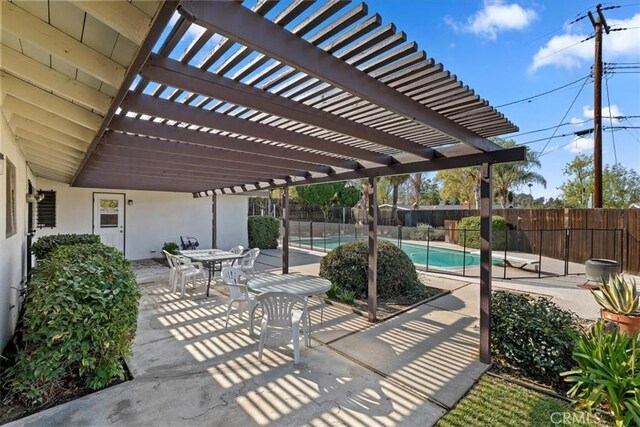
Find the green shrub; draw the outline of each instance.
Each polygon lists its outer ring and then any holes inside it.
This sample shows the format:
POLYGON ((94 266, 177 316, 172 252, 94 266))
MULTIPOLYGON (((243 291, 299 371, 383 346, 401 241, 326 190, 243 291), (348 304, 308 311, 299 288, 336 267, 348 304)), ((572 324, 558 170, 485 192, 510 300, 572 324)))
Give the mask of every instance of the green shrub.
POLYGON ((531 298, 527 295, 517 294, 500 291, 493 294, 491 331, 492 351, 497 360, 506 364, 534 380, 547 384, 556 386, 565 384, 560 380, 560 373, 568 370, 573 365, 572 354, 575 346, 574 337, 577 330, 575 314, 558 306, 546 298, 531 298))
POLYGON ((635 332, 632 336, 618 332, 617 327, 606 332, 603 321, 598 321, 587 334, 582 335, 577 338, 577 344, 573 357, 578 366, 575 370, 561 374, 566 377, 566 381, 574 384, 567 394, 571 397, 579 399, 579 405, 590 410, 606 403, 610 409, 617 426, 623 426, 640 425, 640 347, 639 334, 635 332))
POLYGON ((277 248, 280 231, 279 219, 269 216, 250 216, 248 219, 248 235, 249 245, 251 248, 270 249, 277 248))
POLYGON ((346 304, 350 305, 354 305, 355 301, 355 293, 352 291, 342 291, 339 296, 339 299, 346 304))
POLYGON ((92 389, 103 388, 115 378, 124 378, 123 357, 130 355, 137 322, 139 291, 132 268, 121 252, 111 247, 99 244, 64 246, 51 253, 35 268, 30 282, 21 329, 23 333, 23 345, 17 355, 15 364, 7 370, 6 379, 12 392, 27 404, 42 403, 53 397, 52 392, 62 390, 70 377, 81 378, 85 385, 92 389))
MULTIPOLYGON (((331 251, 322 259, 320 267, 320 276, 329 280, 343 291, 352 291, 357 298, 366 298, 367 292, 368 248, 367 241, 350 241, 338 247, 331 251)), ((407 254, 390 242, 384 241, 378 241, 377 260, 378 297, 393 297, 416 293, 426 289, 419 280, 414 266, 407 254)))
POLYGON ((32 251, 36 258, 40 260, 44 259, 50 252, 52 252, 61 246, 84 244, 100 243, 100 238, 98 235, 86 234, 60 234, 58 235, 53 235, 40 237, 39 239, 32 244, 32 251))
POLYGON ((426 240, 435 241, 444 241, 446 233, 444 229, 436 228, 433 227, 428 224, 420 223, 416 226, 416 230, 411 231, 410 236, 410 240, 428 241, 426 240))
MULTIPOLYGON (((464 245, 466 242, 466 247, 478 249, 480 248, 480 238, 481 216, 473 216, 461 219, 458 224, 457 241, 457 245, 464 245)), ((492 216, 492 223, 493 250, 505 250, 505 230, 509 230, 509 225, 504 217, 497 216, 492 216)))
POLYGON ((167 252, 173 255, 178 255, 179 249, 179 247, 177 243, 173 242, 165 242, 162 249, 167 252))
POLYGON ((341 290, 338 286, 332 283, 330 288, 326 293, 327 298, 337 300, 342 291, 341 290))

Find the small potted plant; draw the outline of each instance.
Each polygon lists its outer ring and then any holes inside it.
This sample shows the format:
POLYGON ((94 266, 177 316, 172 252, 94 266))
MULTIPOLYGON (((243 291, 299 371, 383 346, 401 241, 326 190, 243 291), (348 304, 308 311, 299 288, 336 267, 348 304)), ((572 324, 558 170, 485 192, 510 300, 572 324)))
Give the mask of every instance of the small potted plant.
POLYGON ((604 281, 599 285, 599 289, 595 291, 591 291, 595 299, 602 308, 601 313, 602 318, 616 323, 620 331, 624 331, 629 334, 640 331, 640 297, 636 291, 636 285, 635 281, 626 281, 620 273, 609 277, 609 281, 604 281))

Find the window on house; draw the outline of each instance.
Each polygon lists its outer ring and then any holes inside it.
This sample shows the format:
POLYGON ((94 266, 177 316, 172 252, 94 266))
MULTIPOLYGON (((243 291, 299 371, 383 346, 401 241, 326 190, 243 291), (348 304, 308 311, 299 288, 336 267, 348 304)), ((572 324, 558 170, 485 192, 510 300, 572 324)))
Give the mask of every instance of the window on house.
POLYGON ((6 177, 6 196, 7 200, 6 205, 6 232, 5 234, 7 238, 16 234, 16 190, 16 172, 15 167, 12 162, 11 163, 7 157, 6 162, 6 168, 7 172, 6 177))
POLYGON ((44 198, 38 203, 37 214, 37 228, 56 228, 56 192, 52 190, 48 191, 43 190, 39 190, 38 193, 43 194, 44 198))

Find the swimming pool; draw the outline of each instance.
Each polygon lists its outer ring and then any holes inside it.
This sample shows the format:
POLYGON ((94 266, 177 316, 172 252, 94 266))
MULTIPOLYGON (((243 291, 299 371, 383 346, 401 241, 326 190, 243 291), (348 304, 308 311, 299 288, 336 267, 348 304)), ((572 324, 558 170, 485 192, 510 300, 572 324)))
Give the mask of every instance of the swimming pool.
MULTIPOLYGON (((431 244, 427 250, 426 242, 421 244, 402 242, 401 249, 407 254, 414 264, 426 265, 428 256, 428 265, 433 267, 450 268, 459 268, 473 266, 478 266, 480 263, 480 258, 478 254, 473 254, 460 250, 438 247, 431 244)), ((334 236, 323 238, 300 238, 294 237, 290 239, 290 245, 294 247, 299 246, 327 252, 342 244, 355 240, 354 236, 341 236, 340 239, 334 236)), ((398 245, 397 240, 391 239, 383 239, 398 245)), ((359 237, 358 240, 366 240, 366 237, 359 237)))

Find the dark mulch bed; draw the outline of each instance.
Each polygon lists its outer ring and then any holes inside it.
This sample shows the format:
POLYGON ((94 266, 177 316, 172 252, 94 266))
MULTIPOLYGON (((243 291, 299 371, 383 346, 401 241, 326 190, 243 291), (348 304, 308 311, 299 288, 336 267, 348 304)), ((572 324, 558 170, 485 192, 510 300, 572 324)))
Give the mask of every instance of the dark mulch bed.
MULTIPOLYGON (((27 406, 14 395, 9 394, 9 391, 2 377, 0 377, 0 396, 2 396, 0 403, 0 425, 16 420, 58 405, 67 402, 74 400, 97 391, 91 389, 84 385, 82 379, 77 376, 70 376, 61 379, 56 383, 52 385, 46 397, 45 403, 35 406, 27 406)), ((5 370, 13 364, 16 356, 16 337, 7 346, 0 362, 0 373, 5 372, 5 370)), ((123 359, 122 364, 125 371, 125 380, 114 379, 106 388, 134 379, 123 359)))
MULTIPOLYGON (((449 293, 441 289, 425 286, 423 291, 415 294, 402 296, 391 298, 378 298, 376 311, 378 320, 384 320, 412 307, 428 300, 434 299, 434 297, 440 296, 449 293)), ((368 304, 366 300, 356 299, 351 307, 357 313, 365 315, 368 313, 368 304)), ((337 299, 328 299, 329 302, 335 302, 339 304, 345 304, 337 299)))

